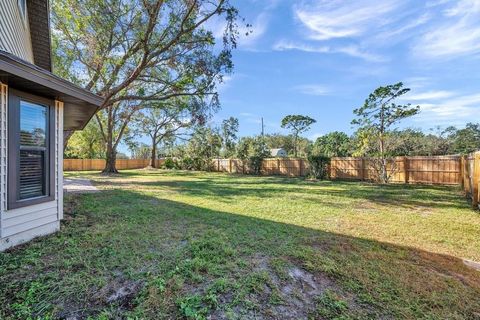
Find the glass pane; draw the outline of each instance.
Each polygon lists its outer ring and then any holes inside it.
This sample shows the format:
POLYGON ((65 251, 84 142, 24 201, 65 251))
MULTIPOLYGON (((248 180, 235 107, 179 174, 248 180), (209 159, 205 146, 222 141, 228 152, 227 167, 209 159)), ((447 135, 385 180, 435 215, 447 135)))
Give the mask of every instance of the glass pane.
POLYGON ((47 112, 47 107, 31 103, 24 101, 20 101, 20 144, 23 146, 32 146, 45 147, 46 145, 47 112))
POLYGON ((26 199, 45 195, 45 174, 44 176, 45 168, 45 151, 31 150, 20 150, 20 161, 19 184, 20 199, 26 199))

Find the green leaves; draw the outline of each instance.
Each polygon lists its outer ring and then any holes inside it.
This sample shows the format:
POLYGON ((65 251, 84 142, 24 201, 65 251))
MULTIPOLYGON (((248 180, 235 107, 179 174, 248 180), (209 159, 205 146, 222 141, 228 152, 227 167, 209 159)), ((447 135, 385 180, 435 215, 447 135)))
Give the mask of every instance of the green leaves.
POLYGON ((310 126, 316 122, 316 120, 310 117, 302 115, 288 115, 282 119, 281 126, 283 128, 290 129, 294 137, 294 156, 297 157, 297 140, 300 133, 304 132, 309 130, 310 126))
POLYGON ((393 125, 397 123, 401 120, 412 116, 416 114, 420 111, 420 106, 414 106, 412 107, 410 103, 406 104, 395 104, 394 100, 402 96, 411 90, 408 88, 403 88, 403 82, 399 82, 395 84, 377 88, 369 96, 365 101, 363 106, 354 110, 354 113, 357 117, 350 123, 361 127, 370 126, 383 133, 389 129, 393 125))
POLYGON ((395 84, 377 88, 369 96, 365 101, 363 106, 354 110, 356 117, 351 123, 355 125, 359 126, 360 140, 358 151, 364 155, 372 156, 378 165, 376 171, 378 174, 378 180, 385 183, 389 181, 395 170, 387 171, 387 165, 391 159, 388 159, 392 154, 393 143, 388 143, 388 137, 392 126, 398 123, 402 120, 417 114, 420 110, 419 106, 412 107, 411 104, 398 104, 394 103, 395 99, 399 98, 410 91, 409 87, 404 89, 402 81, 395 84), (370 146, 377 146, 372 148, 370 146))
POLYGON ((298 134, 302 132, 307 131, 312 124, 316 123, 316 120, 310 117, 302 115, 288 115, 282 119, 281 126, 283 128, 290 129, 298 134))

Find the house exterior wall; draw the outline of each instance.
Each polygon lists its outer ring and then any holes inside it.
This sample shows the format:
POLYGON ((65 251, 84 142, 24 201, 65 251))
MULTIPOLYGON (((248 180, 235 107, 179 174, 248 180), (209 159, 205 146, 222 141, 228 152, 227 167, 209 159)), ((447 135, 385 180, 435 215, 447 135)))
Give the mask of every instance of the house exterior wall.
POLYGON ((63 216, 63 103, 58 101, 55 102, 55 169, 55 200, 35 205, 9 210, 7 208, 7 193, 8 141, 7 127, 8 97, 8 86, 0 83, 1 90, 0 121, 0 228, 0 251, 30 240, 36 237, 52 233, 59 230, 60 226, 60 221, 63 216))
POLYGON ((15 55, 31 63, 34 62, 29 26, 28 13, 25 14, 25 20, 22 16, 18 4, 18 0, 0 0, 0 49, 15 55))

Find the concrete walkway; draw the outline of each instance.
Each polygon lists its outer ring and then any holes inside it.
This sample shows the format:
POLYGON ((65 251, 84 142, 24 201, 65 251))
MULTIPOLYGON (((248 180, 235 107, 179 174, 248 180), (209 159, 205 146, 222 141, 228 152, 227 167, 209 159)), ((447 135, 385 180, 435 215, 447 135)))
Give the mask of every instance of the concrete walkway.
POLYGON ((92 193, 99 192, 100 190, 94 186, 92 184, 90 180, 89 179, 81 178, 64 178, 63 188, 64 192, 69 193, 92 193))

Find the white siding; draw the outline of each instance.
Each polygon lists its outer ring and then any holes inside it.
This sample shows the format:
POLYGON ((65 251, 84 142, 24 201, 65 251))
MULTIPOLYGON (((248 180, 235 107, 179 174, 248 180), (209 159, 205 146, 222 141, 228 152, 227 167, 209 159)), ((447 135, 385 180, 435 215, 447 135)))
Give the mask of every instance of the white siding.
POLYGON ((6 123, 8 108, 7 104, 8 102, 7 86, 1 84, 0 115, 0 190, 0 251, 19 243, 27 241, 35 237, 53 232, 59 229, 59 221, 63 216, 63 168, 62 164, 63 158, 63 103, 55 101, 55 144, 56 150, 55 161, 55 187, 54 185, 55 200, 35 205, 11 210, 7 210, 7 162, 8 158, 7 141, 7 123, 6 123))
POLYGON ((33 64, 33 54, 27 12, 24 20, 21 14, 18 5, 18 0, 0 0, 0 49, 13 54, 33 64))

